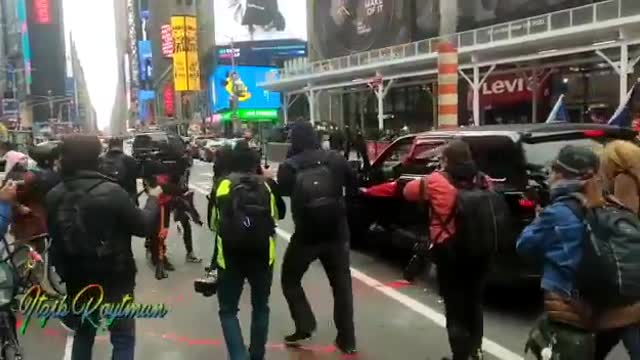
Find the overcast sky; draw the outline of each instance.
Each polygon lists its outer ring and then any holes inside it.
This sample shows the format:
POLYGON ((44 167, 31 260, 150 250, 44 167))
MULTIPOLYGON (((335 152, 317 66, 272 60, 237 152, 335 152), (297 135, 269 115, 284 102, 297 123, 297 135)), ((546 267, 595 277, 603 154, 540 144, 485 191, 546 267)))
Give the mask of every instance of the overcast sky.
POLYGON ((114 4, 112 0, 63 0, 65 31, 67 35, 66 40, 70 39, 67 33, 72 32, 77 48, 80 60, 83 67, 90 95, 98 117, 98 128, 103 129, 109 126, 113 103, 114 103, 117 84, 118 71, 115 34, 114 4))

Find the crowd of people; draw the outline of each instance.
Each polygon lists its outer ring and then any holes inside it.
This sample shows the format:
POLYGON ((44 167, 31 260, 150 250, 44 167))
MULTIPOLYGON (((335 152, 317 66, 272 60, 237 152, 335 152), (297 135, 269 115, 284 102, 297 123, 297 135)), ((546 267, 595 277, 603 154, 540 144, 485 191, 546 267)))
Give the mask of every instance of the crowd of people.
MULTIPOLYGON (((282 260, 281 285, 295 328, 284 340, 287 345, 299 346, 310 340, 319 326, 301 283, 311 263, 318 259, 326 272, 334 299, 335 346, 344 354, 357 354, 350 260, 350 236, 346 203, 359 192, 356 174, 342 152, 324 149, 311 123, 299 121, 290 128, 291 150, 274 175, 246 140, 219 149, 214 166, 214 179, 207 212, 207 224, 213 232, 214 252, 209 270, 215 271, 219 316, 229 356, 232 360, 265 359, 270 317, 269 305, 276 258, 276 225, 288 212, 283 197, 289 197, 295 230, 282 260), (238 316, 240 299, 245 281, 251 286, 251 326, 249 346, 245 345, 238 316)), ((545 312, 533 328, 525 346, 538 359, 603 360, 617 343, 623 342, 633 360, 640 359, 640 260, 632 255, 640 253, 640 148, 631 142, 612 141, 598 155, 590 148, 568 145, 561 150, 550 167, 549 184, 551 201, 521 233, 516 251, 541 265, 545 312)), ((58 144, 46 144, 33 148, 29 155, 36 163, 30 166, 26 155, 12 152, 7 144, 0 144, 0 155, 6 159, 7 177, 0 191, 0 233, 11 232, 16 242, 27 243, 42 252, 46 251, 70 298, 89 284, 101 284, 107 301, 118 303, 135 292, 136 269, 131 237, 147 238, 158 280, 173 268, 166 255, 166 237, 171 212, 183 229, 188 262, 201 262, 193 253, 190 222, 203 224, 185 185, 187 169, 144 180, 145 206, 140 208, 137 181, 139 164, 122 152, 122 140, 113 140, 105 155, 96 136, 69 135, 58 144)), ((470 148, 463 140, 454 140, 444 147, 439 170, 404 186, 403 195, 409 201, 424 203, 431 211, 425 222, 430 234, 428 253, 436 263, 453 360, 482 359, 483 319, 482 301, 487 276, 495 253, 494 240, 507 218, 508 208, 488 177, 477 168, 470 148)), ((134 359, 135 319, 119 319, 110 328, 114 359, 134 359)), ((72 316, 61 320, 74 331, 72 359, 90 359, 97 327, 72 316)))

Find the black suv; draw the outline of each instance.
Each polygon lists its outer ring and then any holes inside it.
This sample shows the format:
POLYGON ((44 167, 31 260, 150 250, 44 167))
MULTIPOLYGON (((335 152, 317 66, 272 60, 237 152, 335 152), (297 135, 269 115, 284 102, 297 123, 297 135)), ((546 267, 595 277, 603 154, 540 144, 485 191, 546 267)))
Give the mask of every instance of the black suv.
POLYGON ((410 249, 418 239, 425 238, 427 231, 427 213, 424 204, 412 204, 403 200, 402 191, 407 182, 416 179, 437 169, 442 148, 453 139, 461 139, 469 144, 479 169, 494 179, 496 189, 505 196, 513 215, 511 228, 505 229, 500 243, 498 256, 491 281, 512 284, 527 278, 537 279, 539 275, 535 269, 524 264, 515 252, 515 243, 523 228, 534 219, 537 205, 543 207, 548 203, 549 191, 546 181, 550 164, 562 147, 568 144, 587 146, 599 151, 610 140, 621 139, 635 141, 636 133, 629 129, 593 124, 526 124, 528 125, 485 126, 428 132, 406 136, 394 141, 373 163, 369 170, 361 173, 361 187, 367 187, 394 181, 398 184, 394 195, 389 193, 376 196, 361 196, 358 200, 350 203, 350 220, 354 242, 366 239, 376 239, 385 245, 410 249))

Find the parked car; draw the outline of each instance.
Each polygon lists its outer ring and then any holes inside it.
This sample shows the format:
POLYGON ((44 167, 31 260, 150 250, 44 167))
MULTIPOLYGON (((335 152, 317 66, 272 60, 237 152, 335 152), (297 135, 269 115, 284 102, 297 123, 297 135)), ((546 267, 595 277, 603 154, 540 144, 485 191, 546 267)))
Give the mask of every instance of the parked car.
POLYGON ((494 180, 496 190, 503 194, 512 211, 511 227, 505 230, 499 240, 498 253, 490 280, 501 283, 512 284, 528 279, 539 279, 537 268, 524 262, 515 252, 515 243, 523 228, 536 217, 536 207, 548 205, 549 189, 546 181, 550 165, 561 148, 569 144, 588 146, 598 150, 611 140, 620 139, 636 141, 636 132, 629 129, 593 124, 526 124, 528 125, 485 126, 428 132, 401 137, 392 143, 372 164, 369 170, 360 172, 360 186, 365 188, 389 182, 396 182, 395 192, 376 195, 360 195, 358 199, 349 202, 350 225, 354 242, 376 239, 384 245, 408 249, 412 248, 418 239, 427 239, 427 211, 425 204, 408 203, 402 196, 403 187, 410 181, 437 170, 441 152, 445 145, 454 138, 461 139, 469 144, 478 167, 494 180))

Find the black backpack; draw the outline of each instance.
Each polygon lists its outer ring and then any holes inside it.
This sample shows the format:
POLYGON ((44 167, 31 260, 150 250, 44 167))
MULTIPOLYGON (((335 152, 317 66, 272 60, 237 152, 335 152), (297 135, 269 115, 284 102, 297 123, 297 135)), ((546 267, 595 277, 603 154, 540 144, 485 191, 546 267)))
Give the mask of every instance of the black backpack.
MULTIPOLYGON (((318 159, 299 164, 292 164, 296 174, 295 182, 291 196, 295 217, 300 220, 300 227, 305 231, 311 231, 317 234, 329 232, 336 229, 339 222, 343 216, 344 208, 341 197, 336 192, 336 186, 333 174, 326 159, 318 159)), ((329 238, 325 236, 318 236, 324 238, 329 238)))
POLYGON ((109 250, 106 242, 99 239, 91 233, 87 227, 87 221, 85 209, 89 200, 89 195, 91 191, 103 183, 105 181, 98 181, 88 187, 72 189, 65 185, 65 191, 55 213, 56 218, 55 222, 62 240, 61 245, 63 253, 67 256, 73 257, 100 258, 106 255, 109 250))
POLYGON ((587 209, 582 206, 583 200, 579 194, 574 194, 565 202, 576 215, 585 222, 586 228, 585 240, 583 246, 583 257, 578 267, 576 281, 578 290, 583 298, 596 307, 604 308, 630 304, 640 300, 640 221, 635 213, 628 209, 613 197, 608 197, 606 205, 598 208, 587 209))
POLYGON ((126 182, 126 168, 123 157, 115 155, 105 154, 100 160, 99 169, 100 173, 113 179, 119 184, 122 185, 126 182))
POLYGON ((272 215, 271 193, 267 185, 261 176, 250 174, 232 174, 227 178, 231 183, 229 197, 220 203, 219 234, 224 243, 225 254, 246 257, 269 258, 270 244, 271 237, 275 234, 276 225, 272 215))
POLYGON ((461 184, 449 179, 458 191, 454 211, 444 220, 432 209, 431 213, 442 225, 442 229, 446 232, 451 221, 455 221, 456 226, 455 234, 449 234, 456 254, 464 258, 483 260, 488 259, 497 253, 500 243, 501 233, 508 233, 510 214, 509 208, 503 196, 484 185, 481 174, 470 184, 461 184))

